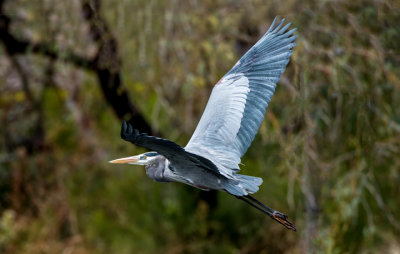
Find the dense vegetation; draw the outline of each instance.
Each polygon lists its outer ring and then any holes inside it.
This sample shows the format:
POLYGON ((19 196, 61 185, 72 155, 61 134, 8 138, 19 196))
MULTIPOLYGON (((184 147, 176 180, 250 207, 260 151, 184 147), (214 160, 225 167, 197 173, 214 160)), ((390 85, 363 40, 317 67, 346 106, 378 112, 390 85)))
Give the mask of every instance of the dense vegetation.
POLYGON ((262 1, 208 0, 204 1, 150 0, 126 1, 104 0, 95 8, 94 19, 88 19, 88 12, 82 11, 82 1, 18 0, 0 0, 0 253, 305 253, 398 253, 400 249, 400 60, 400 2, 387 0, 318 1, 314 0, 262 1), (264 183, 255 197, 276 209, 287 213, 298 229, 297 233, 289 231, 249 206, 224 193, 207 194, 182 184, 163 184, 151 182, 141 167, 110 165, 109 160, 144 151, 119 139, 120 120, 136 116, 118 112, 117 105, 105 97, 98 79, 104 68, 120 75, 120 87, 114 90, 120 95, 127 91, 133 104, 151 127, 152 131, 183 145, 188 141, 204 108, 213 85, 266 30, 275 16, 285 17, 297 30, 297 46, 267 111, 266 117, 252 146, 242 160, 244 173, 263 177, 264 183), (115 61, 105 67, 95 61, 98 52, 115 61), (17 40, 10 42, 9 33, 17 40))

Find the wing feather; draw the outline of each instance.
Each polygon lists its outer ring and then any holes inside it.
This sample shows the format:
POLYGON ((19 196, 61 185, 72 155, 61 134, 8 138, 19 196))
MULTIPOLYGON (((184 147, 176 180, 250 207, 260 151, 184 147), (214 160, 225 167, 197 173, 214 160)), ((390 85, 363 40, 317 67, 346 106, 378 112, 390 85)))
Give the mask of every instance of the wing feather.
POLYGON ((293 35, 296 29, 288 30, 290 23, 283 26, 284 18, 276 25, 278 19, 275 18, 269 29, 261 38, 214 87, 202 117, 190 141, 184 149, 192 153, 197 154, 209 159, 217 166, 221 173, 228 176, 239 170, 240 159, 247 150, 254 138, 264 117, 266 109, 275 90, 276 85, 285 69, 289 61, 296 36, 293 35))
POLYGON ((138 146, 146 148, 150 150, 155 151, 164 156, 172 163, 183 165, 200 167, 213 173, 219 175, 220 173, 216 166, 208 159, 198 155, 186 151, 180 146, 172 141, 152 136, 150 136, 145 133, 139 133, 138 130, 133 130, 132 126, 124 121, 123 121, 121 129, 121 138, 138 146))

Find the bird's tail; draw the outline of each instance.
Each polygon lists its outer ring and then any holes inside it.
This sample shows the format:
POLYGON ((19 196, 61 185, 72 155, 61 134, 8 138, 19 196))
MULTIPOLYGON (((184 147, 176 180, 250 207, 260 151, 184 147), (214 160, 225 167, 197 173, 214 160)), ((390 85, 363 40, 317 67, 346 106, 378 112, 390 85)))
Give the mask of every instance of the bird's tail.
POLYGON ((235 179, 228 179, 224 186, 226 191, 231 194, 235 196, 243 196, 257 192, 259 189, 259 187, 262 183, 262 179, 258 177, 248 176, 246 175, 234 174, 235 179))
POLYGON ((259 186, 261 185, 263 181, 261 178, 252 176, 236 174, 235 175, 239 182, 239 186, 240 186, 249 194, 255 193, 256 192, 259 190, 259 186))

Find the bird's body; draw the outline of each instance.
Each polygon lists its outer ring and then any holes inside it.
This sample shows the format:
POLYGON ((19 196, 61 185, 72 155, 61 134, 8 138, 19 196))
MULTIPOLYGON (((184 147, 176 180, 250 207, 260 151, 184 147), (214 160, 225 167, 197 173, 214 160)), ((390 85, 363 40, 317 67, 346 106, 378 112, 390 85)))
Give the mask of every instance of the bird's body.
MULTIPOLYGON (((188 165, 184 167, 178 164, 170 163, 167 158, 160 158, 160 163, 164 164, 164 178, 160 181, 181 182, 203 190, 223 190, 223 188, 225 181, 221 175, 205 168, 200 167, 196 165, 188 165)), ((147 166, 146 170, 148 173, 153 171, 152 167, 147 166)))
MULTIPOLYGON (((182 165, 172 163, 162 155, 155 155, 149 164, 145 165, 146 173, 149 177, 158 182, 181 182, 203 190, 216 190, 227 191, 231 189, 226 186, 235 186, 240 180, 246 183, 246 178, 253 180, 255 177, 240 175, 236 174, 237 179, 229 178, 221 174, 217 171, 204 166, 196 165, 195 163, 182 165)), ((260 178, 256 178, 257 184, 260 185, 262 181, 260 178)), ((254 191, 250 193, 256 192, 254 191)))
POLYGON ((113 163, 125 163, 145 165, 147 175, 154 180, 160 182, 181 182, 203 190, 218 190, 225 191, 241 199, 265 213, 288 228, 295 230, 294 225, 287 221, 287 216, 266 206, 249 195, 258 191, 263 179, 257 177, 238 174, 240 159, 246 152, 259 128, 265 114, 266 109, 281 75, 284 71, 295 44, 294 29, 287 31, 290 24, 282 27, 284 19, 275 27, 276 19, 266 33, 235 65, 215 86, 210 96, 208 103, 196 129, 186 147, 182 147, 171 141, 134 131, 131 125, 123 122, 121 133, 123 139, 141 147, 154 151, 135 156, 114 160, 113 163))

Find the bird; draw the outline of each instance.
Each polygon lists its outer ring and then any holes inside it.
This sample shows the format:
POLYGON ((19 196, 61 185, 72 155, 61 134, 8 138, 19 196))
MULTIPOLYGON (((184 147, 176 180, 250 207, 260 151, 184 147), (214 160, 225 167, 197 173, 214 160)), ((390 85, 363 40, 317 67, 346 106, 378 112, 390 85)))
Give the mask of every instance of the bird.
POLYGON ((214 86, 202 116, 191 138, 184 148, 172 141, 142 133, 132 127, 132 125, 123 121, 121 129, 121 138, 138 146, 151 150, 142 154, 113 160, 109 163, 126 163, 136 165, 145 165, 146 175, 157 182, 180 182, 204 190, 217 190, 226 192, 245 202, 264 213, 290 230, 296 231, 295 225, 289 221, 287 215, 273 209, 262 203, 250 195, 258 191, 263 181, 260 177, 239 174, 241 159, 248 149, 257 133, 265 114, 268 105, 273 95, 278 81, 285 70, 296 43, 295 28, 289 30, 291 23, 284 24, 285 19, 280 20, 276 17, 267 31, 214 86))

